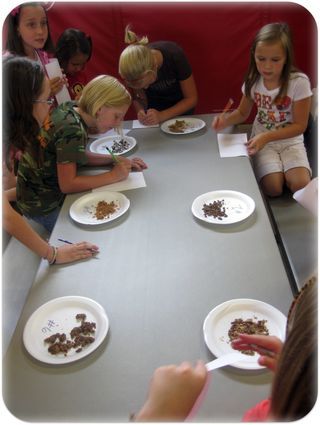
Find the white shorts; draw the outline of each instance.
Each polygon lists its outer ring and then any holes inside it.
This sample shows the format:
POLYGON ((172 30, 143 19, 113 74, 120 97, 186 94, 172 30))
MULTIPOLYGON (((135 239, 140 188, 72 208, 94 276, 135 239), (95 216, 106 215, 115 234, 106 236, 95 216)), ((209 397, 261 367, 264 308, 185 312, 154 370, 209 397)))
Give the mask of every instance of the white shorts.
POLYGON ((301 141, 284 140, 277 142, 268 142, 263 149, 253 156, 253 164, 256 176, 258 180, 267 175, 273 173, 280 172, 284 173, 290 169, 298 167, 303 167, 308 169, 311 176, 311 170, 307 156, 306 150, 303 142, 301 141))

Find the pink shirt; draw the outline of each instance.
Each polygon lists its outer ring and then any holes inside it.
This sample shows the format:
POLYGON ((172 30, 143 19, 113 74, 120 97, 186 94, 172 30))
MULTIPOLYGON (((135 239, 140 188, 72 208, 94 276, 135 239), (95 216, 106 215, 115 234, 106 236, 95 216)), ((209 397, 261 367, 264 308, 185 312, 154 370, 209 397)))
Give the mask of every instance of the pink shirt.
POLYGON ((270 412, 271 403, 271 399, 267 399, 263 400, 253 407, 246 411, 242 419, 242 422, 265 422, 268 420, 268 416, 270 412))

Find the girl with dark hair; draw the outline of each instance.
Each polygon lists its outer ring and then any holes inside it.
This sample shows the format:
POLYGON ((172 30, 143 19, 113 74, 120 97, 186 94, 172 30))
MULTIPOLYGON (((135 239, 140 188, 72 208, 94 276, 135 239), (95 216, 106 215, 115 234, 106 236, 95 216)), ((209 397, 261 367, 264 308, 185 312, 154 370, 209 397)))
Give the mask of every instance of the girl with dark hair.
MULTIPOLYGON (((14 8, 7 17, 8 29, 5 55, 9 54, 23 56, 27 57, 42 64, 44 71, 46 63, 50 63, 48 54, 54 54, 54 48, 50 33, 46 10, 41 2, 32 2, 22 4, 14 8)), ((53 96, 60 91, 65 83, 64 78, 56 77, 50 80, 50 92, 53 96)))
POLYGON ((90 60, 92 53, 92 42, 91 37, 78 29, 70 28, 64 31, 60 36, 56 44, 56 56, 67 77, 68 83, 68 87, 71 99, 79 99, 81 95, 84 86, 88 83, 88 79, 84 71, 86 64, 90 60))
MULTIPOLYGON (((41 166, 40 146, 38 136, 41 127, 49 112, 50 107, 53 101, 50 97, 50 84, 40 64, 26 58, 14 56, 7 56, 3 61, 3 95, 2 99, 3 127, 3 138, 6 161, 9 169, 12 169, 12 159, 15 151, 26 153, 35 166, 41 166)), ((10 202, 16 200, 16 190, 12 189, 3 193, 3 226, 6 231, 40 256, 48 260, 50 264, 61 264, 91 257, 98 252, 98 246, 85 242, 77 243, 72 245, 68 244, 59 247, 51 246, 36 233, 24 218, 11 207, 10 202)))

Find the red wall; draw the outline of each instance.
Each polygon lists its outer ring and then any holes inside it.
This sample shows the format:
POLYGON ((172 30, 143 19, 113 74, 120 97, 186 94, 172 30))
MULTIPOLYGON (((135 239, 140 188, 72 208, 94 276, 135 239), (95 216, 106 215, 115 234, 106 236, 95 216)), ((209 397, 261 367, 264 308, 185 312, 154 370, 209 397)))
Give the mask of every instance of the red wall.
MULTIPOLYGON (((49 22, 54 41, 65 28, 76 27, 90 34, 93 40, 93 57, 86 67, 90 77, 104 73, 108 73, 118 77, 118 58, 124 46, 123 39, 125 25, 130 23, 135 32, 141 35, 148 35, 150 41, 161 40, 174 40, 183 47, 191 63, 199 93, 199 101, 196 113, 208 113, 216 109, 222 109, 229 97, 239 100, 241 96, 240 91, 244 74, 248 64, 250 45, 258 29, 266 23, 278 21, 286 21, 292 29, 295 51, 296 65, 310 76, 313 88, 317 85, 317 29, 315 21, 310 13, 300 5, 285 2, 229 3, 218 2, 206 3, 121 3, 98 2, 78 3, 56 2, 48 12, 49 22)), ((126 118, 132 118, 131 112, 126 118)))

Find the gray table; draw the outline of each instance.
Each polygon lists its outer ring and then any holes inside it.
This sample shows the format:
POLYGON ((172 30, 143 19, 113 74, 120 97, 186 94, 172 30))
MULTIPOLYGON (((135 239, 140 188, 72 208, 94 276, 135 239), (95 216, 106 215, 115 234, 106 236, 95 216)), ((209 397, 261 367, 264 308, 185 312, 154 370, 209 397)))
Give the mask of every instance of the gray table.
MULTIPOLYGON (((92 260, 70 265, 49 267, 46 262, 42 261, 4 361, 4 400, 10 411, 24 421, 127 422, 130 413, 137 411, 145 399, 150 378, 154 369, 161 365, 189 360, 193 362, 200 358, 206 361, 213 359, 203 340, 202 325, 207 313, 223 301, 236 298, 251 298, 265 301, 287 314, 292 296, 289 283, 257 184, 248 159, 244 157, 220 159, 215 134, 209 127, 213 116, 203 115, 208 127, 191 135, 176 136, 163 133, 159 128, 132 130, 129 134, 137 139, 138 145, 135 155, 141 156, 150 166, 144 173, 147 187, 125 192, 131 203, 129 211, 117 221, 101 226, 87 227, 72 222, 68 215, 69 207, 81 194, 67 196, 56 226, 51 236, 51 242, 56 244, 59 237, 73 241, 88 240, 100 246, 99 260, 92 260), (35 360, 25 351, 22 341, 23 329, 28 318, 40 305, 54 298, 67 295, 81 295, 98 301, 105 309, 110 320, 110 330, 104 343, 92 354, 77 362, 59 366, 45 365, 35 360), (199 194, 218 189, 228 189, 244 192, 253 198, 256 204, 255 213, 245 222, 227 227, 213 226, 195 219, 191 212, 191 204, 199 194)), ((245 410, 268 395, 272 376, 267 372, 245 372, 232 368, 213 372, 206 398, 195 416, 194 421, 240 421, 245 410)))

